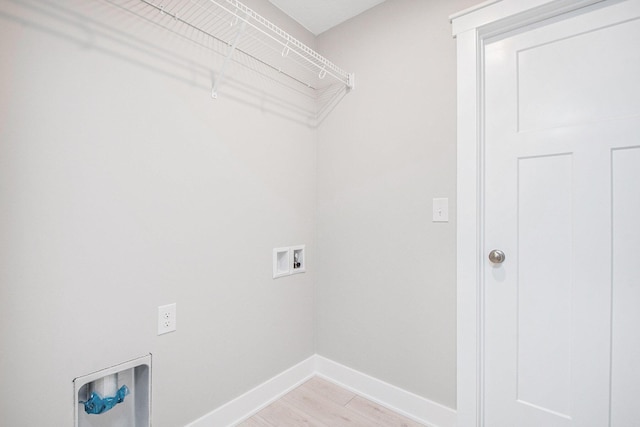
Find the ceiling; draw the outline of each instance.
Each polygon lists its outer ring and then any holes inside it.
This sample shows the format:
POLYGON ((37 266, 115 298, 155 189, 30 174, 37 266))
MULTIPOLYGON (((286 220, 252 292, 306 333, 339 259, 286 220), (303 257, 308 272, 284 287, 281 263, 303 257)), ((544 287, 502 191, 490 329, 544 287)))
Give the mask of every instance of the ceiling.
POLYGON ((386 0, 268 0, 273 4, 302 25, 316 36, 331 28, 381 3, 386 0))

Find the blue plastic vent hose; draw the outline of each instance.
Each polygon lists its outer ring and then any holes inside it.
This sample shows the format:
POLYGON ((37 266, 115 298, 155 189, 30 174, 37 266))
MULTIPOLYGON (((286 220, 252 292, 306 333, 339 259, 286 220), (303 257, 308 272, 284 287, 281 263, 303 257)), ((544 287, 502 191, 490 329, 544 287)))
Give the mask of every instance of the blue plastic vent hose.
POLYGON ((116 392, 115 396, 102 398, 98 393, 92 392, 89 399, 85 402, 84 402, 85 412, 89 414, 101 414, 106 412, 113 408, 116 405, 124 401, 125 397, 129 394, 129 390, 125 384, 116 392))

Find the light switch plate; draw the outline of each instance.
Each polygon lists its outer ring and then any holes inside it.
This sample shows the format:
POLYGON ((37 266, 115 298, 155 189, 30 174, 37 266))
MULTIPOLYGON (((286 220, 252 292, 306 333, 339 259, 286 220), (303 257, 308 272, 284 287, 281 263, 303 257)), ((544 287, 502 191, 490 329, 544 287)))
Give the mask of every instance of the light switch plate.
POLYGON ((448 222, 448 198, 433 198, 433 222, 448 222))

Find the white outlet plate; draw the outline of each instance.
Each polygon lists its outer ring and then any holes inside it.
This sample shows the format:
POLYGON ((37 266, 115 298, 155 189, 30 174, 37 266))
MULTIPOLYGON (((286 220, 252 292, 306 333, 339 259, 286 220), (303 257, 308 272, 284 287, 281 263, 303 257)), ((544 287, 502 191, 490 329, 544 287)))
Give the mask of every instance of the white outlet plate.
POLYGON ((158 307, 158 335, 160 335, 175 331, 176 331, 177 327, 176 320, 176 303, 165 305, 158 307))

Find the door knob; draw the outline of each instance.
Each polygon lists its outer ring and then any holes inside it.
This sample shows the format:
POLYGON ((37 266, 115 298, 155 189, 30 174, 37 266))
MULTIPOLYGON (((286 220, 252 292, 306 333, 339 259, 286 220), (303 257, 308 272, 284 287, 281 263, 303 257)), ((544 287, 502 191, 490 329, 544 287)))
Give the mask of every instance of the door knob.
POLYGON ((489 254, 489 259, 491 263, 495 264, 499 264, 503 263, 506 257, 504 253, 500 250, 494 249, 489 254))

